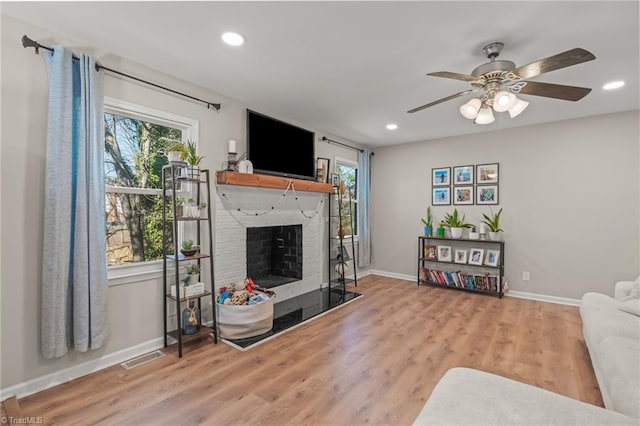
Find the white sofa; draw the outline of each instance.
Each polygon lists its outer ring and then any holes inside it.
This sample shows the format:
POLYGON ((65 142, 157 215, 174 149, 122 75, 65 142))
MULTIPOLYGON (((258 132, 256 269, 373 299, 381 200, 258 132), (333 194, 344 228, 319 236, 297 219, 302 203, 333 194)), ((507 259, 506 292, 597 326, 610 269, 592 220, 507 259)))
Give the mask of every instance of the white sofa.
POLYGON ((640 303, 640 278, 634 282, 625 281, 615 284, 614 298, 598 293, 586 293, 581 299, 580 312, 583 324, 583 333, 605 406, 610 409, 640 419, 640 315, 637 311, 640 303))

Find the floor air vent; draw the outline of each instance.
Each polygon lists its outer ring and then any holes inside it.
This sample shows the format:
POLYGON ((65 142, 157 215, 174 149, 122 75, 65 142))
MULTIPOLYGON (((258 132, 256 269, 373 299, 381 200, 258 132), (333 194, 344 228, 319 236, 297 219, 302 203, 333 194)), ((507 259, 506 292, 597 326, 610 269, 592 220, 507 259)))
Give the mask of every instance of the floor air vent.
POLYGON ((120 364, 123 367, 128 370, 134 368, 165 356, 163 352, 159 350, 154 351, 129 360, 120 364))

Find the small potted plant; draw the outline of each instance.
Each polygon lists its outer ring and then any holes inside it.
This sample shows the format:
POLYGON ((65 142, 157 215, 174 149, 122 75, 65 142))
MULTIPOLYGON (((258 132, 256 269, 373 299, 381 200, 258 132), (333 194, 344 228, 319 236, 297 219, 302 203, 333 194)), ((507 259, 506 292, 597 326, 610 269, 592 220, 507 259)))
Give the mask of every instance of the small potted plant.
POLYGON ((199 248, 198 246, 194 244, 193 240, 184 240, 182 243, 182 247, 181 252, 185 257, 189 257, 193 256, 198 252, 199 248))
POLYGON ((184 214, 183 209, 185 201, 183 197, 176 197, 176 216, 178 217, 182 217, 184 214))
POLYGON ((199 217, 199 213, 198 206, 193 198, 189 198, 186 202, 186 203, 184 207, 184 216, 187 217, 191 218, 195 218, 199 217))
POLYGON ((187 141, 185 146, 186 160, 188 164, 188 177, 192 179, 200 179, 200 171, 199 166, 204 156, 198 156, 195 142, 191 141, 187 141))
POLYGON ((200 270, 200 266, 196 263, 194 263, 187 266, 187 271, 188 280, 186 285, 194 285, 198 283, 199 282, 200 270))
POLYGON ((207 207, 207 203, 201 202, 203 203, 198 204, 197 207, 198 213, 198 217, 201 217, 202 213, 207 207))
POLYGON ((489 239, 496 241, 501 239, 500 232, 504 231, 500 227, 500 217, 503 209, 502 208, 495 214, 490 207, 491 215, 483 214, 484 221, 482 221, 489 229, 489 239))
POLYGON ((431 207, 429 206, 426 213, 426 218, 422 218, 421 221, 423 222, 424 226, 424 233, 427 237, 432 235, 433 227, 433 219, 431 209, 431 207))
MULTIPOLYGON (((170 165, 184 166, 185 162, 187 158, 187 153, 185 144, 179 141, 174 141, 175 143, 167 148, 165 150, 170 165)), ((170 140, 169 138, 165 140, 170 140)))
POLYGON ((463 228, 468 228, 472 226, 471 224, 465 222, 465 215, 459 215, 457 209, 454 209, 453 213, 449 213, 445 214, 443 221, 441 221, 441 225, 450 228, 452 238, 461 238, 462 236, 463 228))

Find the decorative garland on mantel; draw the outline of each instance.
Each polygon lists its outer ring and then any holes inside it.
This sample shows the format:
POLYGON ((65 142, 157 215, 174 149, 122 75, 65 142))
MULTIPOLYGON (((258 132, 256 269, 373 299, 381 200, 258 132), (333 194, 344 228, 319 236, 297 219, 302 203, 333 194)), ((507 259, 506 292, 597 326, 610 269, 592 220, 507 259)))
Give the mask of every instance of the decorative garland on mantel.
POLYGON ((247 211, 235 206, 232 200, 228 196, 219 186, 216 181, 216 189, 218 193, 223 199, 227 201, 232 211, 236 211, 248 216, 259 216, 266 215, 276 210, 276 208, 286 197, 289 191, 292 190, 298 209, 303 216, 308 219, 312 219, 319 214, 321 207, 324 202, 324 197, 320 198, 317 206, 313 214, 309 215, 304 211, 300 205, 293 180, 290 179, 287 186, 282 194, 278 198, 268 209, 258 212, 247 211))

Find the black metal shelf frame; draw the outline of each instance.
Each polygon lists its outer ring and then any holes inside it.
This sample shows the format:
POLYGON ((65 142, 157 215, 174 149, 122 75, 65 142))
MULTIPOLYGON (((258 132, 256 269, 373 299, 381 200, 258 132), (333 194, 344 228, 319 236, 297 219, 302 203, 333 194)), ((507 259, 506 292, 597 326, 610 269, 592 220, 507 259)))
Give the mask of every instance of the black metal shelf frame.
POLYGON ((461 239, 431 236, 418 236, 418 260, 417 283, 441 288, 447 288, 493 295, 502 298, 504 294, 504 260, 505 256, 504 249, 505 245, 504 241, 490 240, 476 240, 460 238, 461 239), (448 272, 455 272, 454 267, 480 271, 485 270, 495 270, 498 274, 497 291, 471 288, 439 283, 431 280, 424 280, 420 279, 420 267, 424 268, 427 263, 432 264, 439 264, 448 272), (443 261, 435 259, 426 258, 424 255, 425 251, 425 246, 434 241, 437 242, 446 242, 451 244, 453 250, 457 247, 469 248, 473 245, 489 248, 494 247, 499 248, 499 259, 497 266, 482 264, 478 265, 467 263, 459 263, 452 261, 443 261))
MULTIPOLYGON (((180 262, 189 261, 195 261, 202 267, 202 262, 208 260, 211 281, 209 290, 189 298, 191 300, 197 300, 201 321, 202 315, 202 305, 201 298, 211 296, 212 318, 213 324, 211 328, 214 344, 218 343, 218 333, 215 296, 214 275, 212 229, 210 178, 210 173, 208 169, 200 170, 200 179, 194 179, 180 177, 179 172, 184 166, 167 165, 162 168, 163 202, 162 214, 163 232, 163 295, 164 347, 168 347, 168 336, 177 339, 178 357, 182 357, 184 341, 192 339, 193 335, 186 335, 182 333, 181 303, 187 302, 187 298, 174 297, 170 296, 170 282, 176 286, 176 294, 178 294, 180 285, 179 268, 180 262), (185 219, 177 215, 177 186, 185 183, 196 185, 196 193, 197 203, 201 204, 202 186, 206 187, 206 193, 207 211, 206 218, 193 218, 185 219), (192 222, 196 224, 196 231, 197 245, 201 246, 201 223, 208 222, 208 254, 199 253, 193 256, 181 258, 178 242, 178 222, 192 222), (168 330, 168 304, 175 302, 177 330, 168 330), (173 276, 169 278, 169 262, 173 262, 173 276), (174 250, 169 253, 169 245, 171 241, 174 250), (171 232, 167 229, 169 224, 171 225, 171 232)), ((196 333, 197 337, 208 333, 196 333)), ((204 327, 202 321, 199 326, 204 327)))

